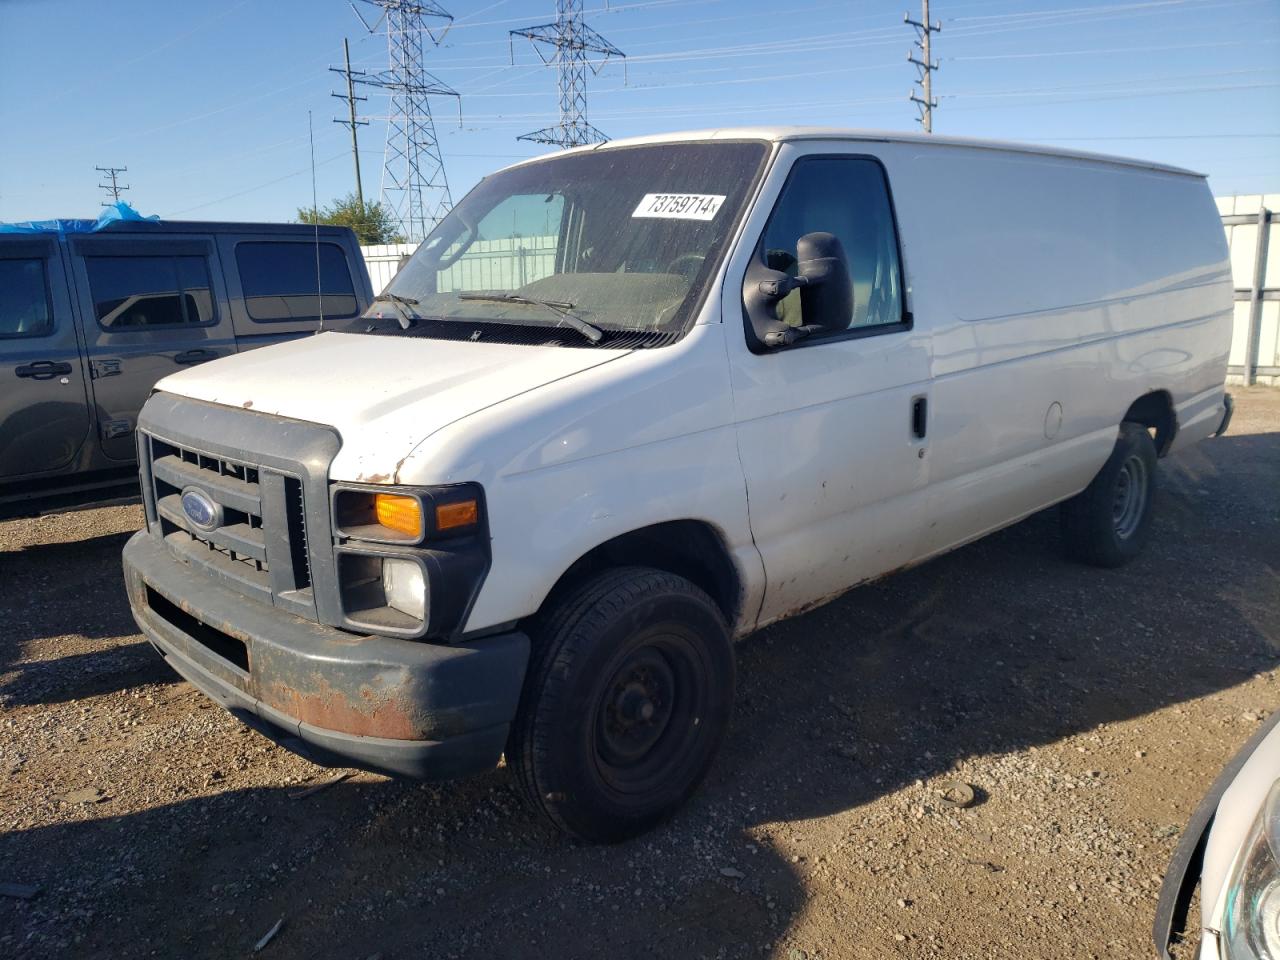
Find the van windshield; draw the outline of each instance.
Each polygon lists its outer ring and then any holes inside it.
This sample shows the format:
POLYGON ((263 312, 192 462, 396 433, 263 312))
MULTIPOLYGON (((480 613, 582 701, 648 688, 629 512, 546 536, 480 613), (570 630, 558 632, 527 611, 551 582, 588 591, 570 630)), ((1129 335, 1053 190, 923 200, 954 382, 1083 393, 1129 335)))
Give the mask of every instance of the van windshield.
POLYGON ((606 149, 551 157, 495 174, 482 181, 439 223, 365 316, 344 325, 347 332, 582 346, 660 346, 678 339, 690 326, 766 156, 765 144, 757 142, 689 142, 606 149))

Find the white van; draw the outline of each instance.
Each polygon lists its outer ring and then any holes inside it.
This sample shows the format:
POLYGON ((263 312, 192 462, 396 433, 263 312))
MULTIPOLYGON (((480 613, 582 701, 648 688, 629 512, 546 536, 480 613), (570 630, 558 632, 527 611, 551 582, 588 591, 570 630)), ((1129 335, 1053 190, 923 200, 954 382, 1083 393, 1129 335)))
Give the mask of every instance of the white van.
POLYGON ((1075 558, 1110 567, 1136 556, 1149 530, 1158 457, 1223 431, 1232 406, 1223 393, 1233 298, 1224 236, 1204 177, 1155 164, 1025 146, 913 135, 791 128, 722 130, 616 141, 524 162, 487 177, 446 217, 364 317, 318 336, 217 361, 163 380, 140 416, 140 460, 148 526, 124 550, 130 600, 140 626, 177 671, 260 730, 319 761, 426 778, 465 776, 506 760, 531 803, 562 829, 588 840, 617 840, 643 831, 680 805, 705 774, 729 722, 734 680, 733 639, 1061 502, 1065 545, 1075 558))

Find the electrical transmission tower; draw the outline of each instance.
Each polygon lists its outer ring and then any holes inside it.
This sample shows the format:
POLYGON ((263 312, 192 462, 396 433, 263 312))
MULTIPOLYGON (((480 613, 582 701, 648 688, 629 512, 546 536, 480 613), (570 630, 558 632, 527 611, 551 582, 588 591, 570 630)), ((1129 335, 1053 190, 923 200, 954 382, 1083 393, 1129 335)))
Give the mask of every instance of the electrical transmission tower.
POLYGON ((382 11, 372 25, 353 7, 370 33, 385 23, 389 61, 388 70, 361 74, 354 82, 388 91, 391 96, 379 203, 399 222, 406 240, 420 242, 450 209, 452 201, 430 105, 432 96, 451 96, 459 99, 461 95, 424 69, 424 37, 437 46, 452 23, 452 16, 436 3, 411 0, 359 0, 382 11), (446 20, 442 29, 431 21, 446 20))
POLYGON ((624 53, 584 23, 581 0, 557 0, 556 22, 509 31, 509 42, 516 36, 529 39, 544 63, 557 67, 559 86, 559 123, 521 136, 516 139, 570 147, 607 141, 608 137, 588 122, 585 86, 587 66, 596 74, 610 57, 626 58, 624 53), (590 52, 602 55, 602 59, 594 62, 587 57, 590 52))
MULTIPOLYGON (((130 189, 130 185, 119 185, 118 180, 118 174, 127 172, 127 167, 109 167, 96 166, 95 169, 110 177, 110 183, 100 183, 99 187, 111 195, 111 203, 119 202, 122 191, 130 189)), ((104 201, 104 207, 109 203, 104 201)))
POLYGON ((356 102, 367 101, 367 97, 355 96, 354 85, 358 78, 365 75, 360 71, 353 71, 351 67, 348 41, 344 38, 345 68, 330 67, 330 70, 343 75, 346 81, 346 93, 332 93, 331 95, 347 101, 349 115, 347 119, 335 118, 333 122, 349 127, 351 136, 355 176, 355 194, 363 218, 365 208, 363 194, 357 131, 358 126, 367 125, 369 121, 356 117, 356 102))
POLYGON ((927 133, 932 132, 932 110, 938 106, 937 99, 932 96, 931 79, 932 75, 939 67, 938 62, 931 59, 931 35, 941 31, 941 23, 931 23, 929 12, 929 0, 922 0, 922 21, 911 20, 909 13, 904 15, 904 21, 916 29, 917 37, 913 44, 922 52, 919 59, 909 50, 907 59, 917 67, 918 77, 917 81, 921 89, 921 95, 917 95, 913 87, 908 99, 917 104, 919 111, 919 120, 923 129, 927 133))

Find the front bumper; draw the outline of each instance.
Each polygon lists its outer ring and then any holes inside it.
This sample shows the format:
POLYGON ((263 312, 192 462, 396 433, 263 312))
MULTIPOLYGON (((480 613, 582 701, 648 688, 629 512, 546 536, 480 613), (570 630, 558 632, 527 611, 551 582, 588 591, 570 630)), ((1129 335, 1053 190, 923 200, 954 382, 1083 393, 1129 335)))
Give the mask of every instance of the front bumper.
POLYGON ((129 540, 124 552, 124 569, 131 609, 143 633, 178 673, 250 726, 289 749, 325 766, 349 766, 428 780, 450 779, 482 772, 499 762, 517 706, 529 653, 529 639, 516 631, 452 645, 356 635, 304 619, 242 595, 179 559, 144 530, 129 540))

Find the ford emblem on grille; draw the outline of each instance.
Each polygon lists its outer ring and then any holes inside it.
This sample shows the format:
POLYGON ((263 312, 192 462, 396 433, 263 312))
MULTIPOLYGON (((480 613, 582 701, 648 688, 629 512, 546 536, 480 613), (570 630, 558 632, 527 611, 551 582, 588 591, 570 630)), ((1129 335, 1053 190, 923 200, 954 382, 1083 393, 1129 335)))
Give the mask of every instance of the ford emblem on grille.
POLYGON ((215 530, 223 524, 224 515, 222 506, 214 502, 204 491, 194 487, 188 487, 181 493, 181 503, 184 514, 195 527, 207 532, 215 530))

